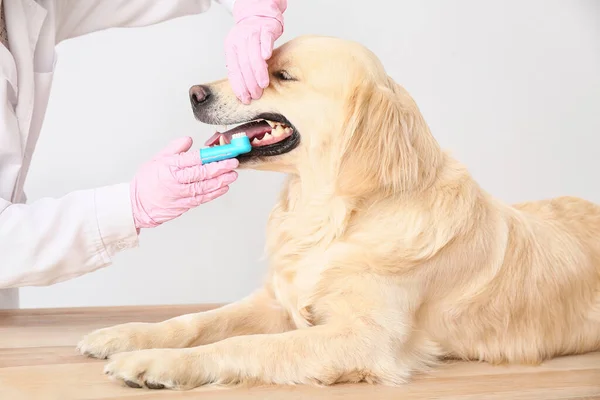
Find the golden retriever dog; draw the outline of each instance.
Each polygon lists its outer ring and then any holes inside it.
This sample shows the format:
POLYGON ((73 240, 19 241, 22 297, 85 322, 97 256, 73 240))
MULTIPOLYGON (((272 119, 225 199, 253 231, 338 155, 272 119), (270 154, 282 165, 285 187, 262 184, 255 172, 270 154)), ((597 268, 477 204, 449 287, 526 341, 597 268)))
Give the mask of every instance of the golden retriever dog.
POLYGON ((201 122, 214 125, 243 124, 208 139, 207 146, 229 141, 234 133, 245 132, 253 142, 253 151, 240 157, 241 167, 287 173, 288 178, 268 221, 266 249, 271 267, 262 287, 243 300, 206 312, 179 316, 159 323, 134 322, 101 329, 87 335, 78 345, 80 353, 99 358, 109 358, 104 372, 132 387, 187 389, 209 384, 303 384, 326 385, 343 382, 366 382, 392 386, 409 382, 412 375, 433 368, 446 358, 501 363, 537 364, 552 357, 600 350, 600 207, 580 198, 563 197, 513 205, 505 204, 483 191, 460 162, 439 148, 413 98, 389 76, 376 56, 360 44, 331 37, 301 36, 277 48, 269 62, 271 82, 261 98, 246 106, 236 99, 226 79, 189 89, 194 116, 201 122))

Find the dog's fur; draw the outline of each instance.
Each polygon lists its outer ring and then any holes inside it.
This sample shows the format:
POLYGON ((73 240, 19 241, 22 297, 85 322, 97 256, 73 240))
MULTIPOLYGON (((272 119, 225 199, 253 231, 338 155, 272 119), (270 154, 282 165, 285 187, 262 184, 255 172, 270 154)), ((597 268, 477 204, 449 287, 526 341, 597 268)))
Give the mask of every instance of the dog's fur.
POLYGON ((376 56, 356 43, 333 38, 306 36, 291 41, 276 50, 269 62, 272 82, 260 99, 245 107, 235 99, 226 79, 207 85, 215 98, 209 107, 195 111, 206 123, 223 124, 245 121, 262 112, 277 112, 287 117, 301 134, 301 145, 287 154, 244 161, 243 167, 289 173, 288 179, 268 222, 267 245, 271 268, 263 288, 243 300, 209 312, 181 316, 157 324, 131 323, 94 331, 79 343, 80 352, 100 358, 111 356, 105 372, 134 386, 184 389, 212 383, 323 384, 364 381, 392 385, 405 383, 413 373, 429 368, 444 357, 500 363, 536 364, 556 356, 600 350, 600 207, 582 199, 566 197, 506 206, 482 190, 461 164, 440 149, 411 96, 388 76, 376 56), (280 80, 283 68, 296 80, 280 80))

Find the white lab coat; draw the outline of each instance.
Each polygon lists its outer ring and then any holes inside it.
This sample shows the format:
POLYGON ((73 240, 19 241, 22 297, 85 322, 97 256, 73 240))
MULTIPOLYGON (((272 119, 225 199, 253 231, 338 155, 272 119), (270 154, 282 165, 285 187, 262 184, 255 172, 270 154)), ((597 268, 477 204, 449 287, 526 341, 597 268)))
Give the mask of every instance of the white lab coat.
MULTIPOLYGON (((47 285, 67 280, 110 265, 115 252, 138 246, 138 237, 132 218, 128 182, 95 189, 77 191, 56 199, 46 198, 27 204, 23 187, 43 121, 49 97, 56 60, 55 46, 63 40, 112 27, 141 27, 183 16, 205 12, 212 5, 209 0, 2 0, 10 50, 0 45, 0 308, 18 308, 18 287, 47 285)), ((216 0, 231 11, 235 0, 216 0)))

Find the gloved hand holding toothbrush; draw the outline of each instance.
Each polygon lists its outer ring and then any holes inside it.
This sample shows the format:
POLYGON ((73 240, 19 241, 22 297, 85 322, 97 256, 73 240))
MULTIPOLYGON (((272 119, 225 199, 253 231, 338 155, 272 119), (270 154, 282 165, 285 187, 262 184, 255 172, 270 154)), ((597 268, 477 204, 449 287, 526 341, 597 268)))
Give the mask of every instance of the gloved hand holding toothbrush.
POLYGON ((240 163, 234 158, 203 165, 198 151, 188 152, 192 145, 192 138, 184 137, 174 141, 151 160, 142 166, 138 171, 130 185, 130 195, 134 221, 137 229, 155 227, 179 216, 198 205, 214 200, 227 192, 230 184, 236 180, 238 175, 234 170, 240 163))
POLYGON ((287 7, 287 0, 235 0, 233 11, 235 25, 230 32, 225 41, 225 54, 229 80, 236 95, 244 104, 249 104, 252 99, 259 99, 262 95, 263 89, 269 85, 269 77, 266 60, 271 57, 275 41, 282 35, 284 28, 283 14, 287 7))

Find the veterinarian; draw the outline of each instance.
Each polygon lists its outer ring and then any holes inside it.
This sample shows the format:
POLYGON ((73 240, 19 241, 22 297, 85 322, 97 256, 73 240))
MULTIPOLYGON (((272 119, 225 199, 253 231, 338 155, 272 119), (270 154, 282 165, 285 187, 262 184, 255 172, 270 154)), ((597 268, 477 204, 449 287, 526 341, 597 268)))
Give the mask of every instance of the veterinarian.
MULTIPOLYGON (((110 265, 115 253, 138 245, 139 230, 155 227, 179 216, 192 208, 221 196, 236 179, 237 160, 232 160, 201 166, 198 151, 190 151, 192 139, 184 137, 176 140, 140 168, 131 182, 87 190, 75 191, 60 198, 46 198, 27 204, 23 187, 46 111, 56 59, 55 46, 64 40, 113 27, 141 27, 188 15, 206 12, 211 5, 211 0, 91 0, 79 1, 57 0, 0 0, 0 61, 0 97, 2 101, 0 119, 0 308, 18 308, 18 287, 48 285, 74 278, 110 265)), ((266 61, 270 56, 276 39, 283 33, 283 14, 287 6, 287 0, 215 0, 231 12, 235 23, 225 40, 225 50, 229 81, 239 100, 246 104, 262 95, 262 91, 269 83, 266 61)))

